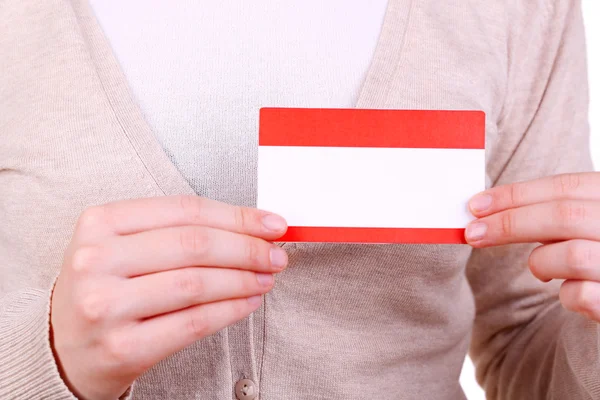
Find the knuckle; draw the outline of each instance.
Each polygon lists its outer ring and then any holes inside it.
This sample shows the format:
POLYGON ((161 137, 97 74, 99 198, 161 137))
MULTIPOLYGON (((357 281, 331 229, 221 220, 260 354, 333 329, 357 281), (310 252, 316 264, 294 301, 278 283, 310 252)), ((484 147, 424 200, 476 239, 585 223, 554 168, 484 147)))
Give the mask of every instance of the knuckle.
POLYGON ((108 225, 108 212, 105 206, 93 206, 83 211, 78 220, 77 225, 77 230, 84 230, 84 231, 93 229, 98 226, 103 226, 108 225))
POLYGON ((234 222, 239 231, 247 231, 251 224, 251 218, 249 212, 246 208, 236 206, 234 209, 234 222))
POLYGON ((119 332, 114 332, 106 336, 104 343, 104 350, 110 361, 110 363, 116 366, 126 366, 130 364, 135 351, 135 342, 134 338, 119 332))
POLYGON ((556 204, 556 219, 560 227, 567 229, 576 226, 585 220, 587 211, 585 205, 579 202, 565 201, 561 201, 556 204))
POLYGON ((553 177, 553 185, 556 196, 565 197, 571 195, 579 188, 581 183, 580 176, 574 173, 570 173, 558 175, 553 177))
POLYGON ((201 256, 205 255, 209 248, 210 244, 210 236, 207 230, 202 227, 186 227, 179 230, 179 239, 181 250, 184 254, 195 258, 201 256))
POLYGON ((209 333, 209 323, 207 320, 206 315, 202 312, 191 312, 188 318, 187 325, 187 329, 192 338, 199 339, 206 337, 209 333))
POLYGON ((105 319, 108 315, 110 306, 109 303, 104 296, 92 292, 85 295, 81 300, 79 304, 80 312, 82 318, 89 323, 98 323, 105 319))
POLYGON ((569 243, 567 247, 567 262, 568 266, 572 271, 581 272, 585 271, 589 267, 591 263, 592 256, 590 247, 584 242, 575 240, 569 243))
POLYGON ((249 265, 256 266, 260 266, 264 264, 262 254, 262 248, 259 241, 248 238, 244 246, 245 250, 245 257, 249 265))
POLYGON ((514 212, 512 211, 507 211, 501 214, 501 234, 506 237, 511 237, 515 229, 515 221, 514 212))
POLYGON ((178 275, 175 282, 175 286, 178 292, 183 294, 187 298, 192 299, 196 299, 200 297, 204 293, 205 289, 205 284, 204 280, 200 277, 195 275, 189 270, 182 270, 178 275))
POLYGON ((519 183, 514 183, 509 186, 509 190, 510 202, 511 206, 515 206, 521 204, 521 203, 526 197, 525 193, 524 193, 526 189, 526 185, 519 183))
POLYGON ((99 248, 91 246, 87 246, 85 247, 81 247, 75 250, 72 255, 70 264, 71 268, 74 272, 81 273, 88 272, 93 270, 97 268, 101 263, 102 252, 99 248))
POLYGON ((198 223, 202 222, 202 213, 204 206, 202 199, 200 197, 189 195, 183 195, 178 197, 179 202, 179 206, 183 214, 185 219, 194 223, 198 223))

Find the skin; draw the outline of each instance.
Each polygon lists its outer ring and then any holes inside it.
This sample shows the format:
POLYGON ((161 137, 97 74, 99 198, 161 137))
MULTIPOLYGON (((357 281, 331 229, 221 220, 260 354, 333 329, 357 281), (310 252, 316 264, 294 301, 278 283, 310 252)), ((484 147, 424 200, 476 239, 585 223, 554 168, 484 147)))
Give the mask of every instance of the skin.
POLYGON ((52 344, 62 375, 73 392, 81 399, 115 399, 125 392, 135 379, 149 368, 169 355, 246 317, 261 305, 261 296, 273 288, 273 275, 285 268, 288 261, 285 251, 269 242, 282 236, 288 228, 283 218, 260 210, 237 207, 193 196, 177 196, 121 201, 88 209, 80 217, 53 292, 51 311, 52 344))
POLYGON ((465 235, 468 243, 476 248, 480 248, 517 243, 543 243, 531 253, 528 264, 532 274, 544 283, 554 279, 564 280, 560 290, 560 301, 566 309, 579 313, 596 322, 600 322, 600 172, 567 174, 492 188, 474 197, 469 204, 471 211, 477 219, 467 227, 465 235))

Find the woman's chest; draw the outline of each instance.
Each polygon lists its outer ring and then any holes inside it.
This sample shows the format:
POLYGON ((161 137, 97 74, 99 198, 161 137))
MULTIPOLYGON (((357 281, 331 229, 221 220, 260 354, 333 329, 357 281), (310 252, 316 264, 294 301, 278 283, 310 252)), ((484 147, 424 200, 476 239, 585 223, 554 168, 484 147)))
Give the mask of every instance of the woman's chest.
MULTIPOLYGON (((3 204, 8 223, 20 228, 33 243, 49 224, 57 228, 46 241, 49 246, 34 246, 40 258, 56 243, 65 245, 75 220, 85 207, 124 198, 197 193, 233 203, 253 205, 256 193, 256 125, 240 114, 229 119, 230 129, 211 127, 212 136, 199 132, 197 141, 177 143, 183 152, 211 161, 189 161, 184 168, 173 163, 173 154, 162 146, 132 93, 106 38, 87 7, 77 6, 74 10, 62 9, 54 3, 47 5, 49 14, 60 12, 63 18, 58 22, 36 14, 24 13, 4 40, 0 49, 12 62, 7 65, 3 79, 2 108, 10 111, 0 116, 0 124, 4 141, 0 149, 0 184, 13 195, 3 204), (28 210, 47 207, 51 212, 31 214, 28 210), (244 132, 232 135, 231 129, 244 132)), ((424 109, 473 109, 486 111, 487 117, 487 151, 492 155, 498 139, 495 121, 501 110, 506 76, 506 41, 501 9, 493 5, 473 6, 457 1, 442 4, 431 1, 404 0, 389 2, 375 51, 360 86, 354 106, 365 108, 424 109)), ((263 92, 285 92, 287 88, 273 80, 263 92)), ((218 107, 208 105, 198 108, 198 113, 211 114, 222 112, 218 107)), ((310 86, 323 77, 306 75, 302 78, 310 86)), ((319 61, 307 53, 307 63, 319 61)))

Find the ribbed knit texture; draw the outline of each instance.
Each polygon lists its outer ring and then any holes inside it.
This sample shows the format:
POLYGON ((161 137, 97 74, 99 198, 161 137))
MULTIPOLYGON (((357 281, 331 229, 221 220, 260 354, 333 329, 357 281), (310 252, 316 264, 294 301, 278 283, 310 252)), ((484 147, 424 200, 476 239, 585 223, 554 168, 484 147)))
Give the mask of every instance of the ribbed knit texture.
MULTIPOLYGON (((130 396, 135 399, 232 399, 235 382, 244 377, 255 380, 262 400, 333 399, 429 399, 452 400, 464 398, 458 380, 468 346, 489 399, 516 400, 571 400, 600 398, 599 325, 562 309, 557 299, 558 283, 542 284, 526 269, 531 244, 473 251, 467 246, 323 244, 286 244, 291 266, 280 276, 261 309, 250 318, 200 341, 159 363, 136 381, 130 396)), ((121 199, 195 192, 161 146, 128 88, 127 82, 88 5, 81 0, 5 0, 0 7, 0 361, 0 399, 67 399, 71 394, 58 374, 49 339, 48 301, 77 217, 86 207, 121 199)), ((501 184, 564 172, 590 170, 585 47, 579 0, 535 0, 524 2, 490 2, 391 0, 388 7, 377 47, 355 105, 365 108, 426 109, 477 109, 486 111, 487 180, 491 184, 501 184)), ((214 181, 212 191, 233 193, 228 174, 214 181)))
POLYGON ((47 362, 53 358, 52 349, 48 346, 49 338, 49 300, 48 292, 33 290, 29 290, 3 298, 3 308, 0 312, 2 316, 2 323, 0 327, 0 363, 2 367, 0 377, 0 399, 19 398, 44 399, 73 399, 71 392, 63 385, 56 385, 55 382, 60 381, 60 377, 55 363, 47 362), (14 357, 17 348, 22 357, 14 357))

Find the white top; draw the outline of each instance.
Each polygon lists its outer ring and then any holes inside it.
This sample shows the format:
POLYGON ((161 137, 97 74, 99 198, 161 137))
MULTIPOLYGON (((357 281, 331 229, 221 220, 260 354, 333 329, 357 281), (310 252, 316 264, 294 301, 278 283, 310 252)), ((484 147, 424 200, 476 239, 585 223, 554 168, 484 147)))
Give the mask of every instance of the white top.
POLYGON ((354 105, 374 52, 388 1, 304 0, 289 1, 267 0, 244 2, 231 0, 213 1, 184 0, 175 2, 164 0, 90 0, 94 11, 130 84, 131 89, 155 134, 167 153, 198 194, 219 200, 246 205, 254 205, 256 196, 256 164, 258 113, 262 106, 308 107, 350 107, 354 105), (228 189, 218 189, 211 183, 225 176, 231 177, 228 189))

